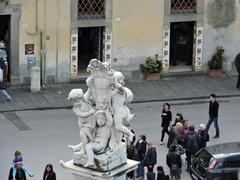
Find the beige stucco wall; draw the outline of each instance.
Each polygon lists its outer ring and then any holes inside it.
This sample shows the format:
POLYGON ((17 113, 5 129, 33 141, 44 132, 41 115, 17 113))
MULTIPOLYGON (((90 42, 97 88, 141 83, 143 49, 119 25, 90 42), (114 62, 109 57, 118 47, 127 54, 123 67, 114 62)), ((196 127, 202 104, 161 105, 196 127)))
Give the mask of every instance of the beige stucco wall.
POLYGON ((40 32, 42 32, 44 41, 45 53, 45 62, 46 60, 45 70, 43 70, 43 75, 45 71, 45 76, 46 82, 49 76, 52 80, 56 78, 56 81, 60 82, 64 81, 69 80, 69 76, 70 70, 69 66, 70 48, 70 1, 68 0, 11 0, 9 4, 20 4, 21 8, 20 26, 19 31, 20 53, 19 57, 20 71, 20 75, 23 80, 25 76, 26 77, 30 77, 30 73, 27 69, 27 57, 25 54, 25 44, 35 44, 35 55, 39 65, 40 63, 40 32))
POLYGON ((154 0, 130 0, 132 1, 124 0, 119 1, 113 1, 113 22, 112 26, 113 36, 113 61, 112 63, 115 69, 127 70, 139 70, 139 64, 142 63, 147 56, 153 56, 157 54, 161 55, 162 35, 163 17, 163 13, 164 1, 154 0))
POLYGON ((232 18, 234 22, 230 22, 226 17, 231 15, 232 17, 232 14, 222 14, 226 16, 224 17, 226 18, 217 17, 219 21, 220 20, 225 21, 223 20, 228 20, 228 22, 225 23, 226 25, 222 27, 216 28, 213 27, 213 24, 209 23, 209 13, 215 13, 213 8, 209 11, 209 3, 214 2, 211 0, 205 0, 204 23, 204 36, 203 55, 203 59, 206 67, 208 61, 211 57, 214 52, 215 52, 216 46, 223 46, 225 50, 225 52, 226 60, 223 69, 229 71, 234 70, 235 68, 233 64, 233 61, 237 53, 240 52, 240 5, 239 1, 235 1, 235 12, 233 8, 229 9, 226 7, 226 13, 231 13, 235 14, 235 18, 232 18))

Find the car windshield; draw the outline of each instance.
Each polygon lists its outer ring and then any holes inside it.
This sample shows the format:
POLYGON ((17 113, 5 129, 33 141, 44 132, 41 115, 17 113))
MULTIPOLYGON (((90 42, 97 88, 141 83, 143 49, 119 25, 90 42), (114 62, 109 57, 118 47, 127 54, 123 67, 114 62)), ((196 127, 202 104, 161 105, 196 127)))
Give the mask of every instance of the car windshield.
POLYGON ((198 152, 196 156, 195 157, 200 164, 205 168, 208 168, 210 161, 213 157, 207 150, 203 149, 199 152, 198 152))

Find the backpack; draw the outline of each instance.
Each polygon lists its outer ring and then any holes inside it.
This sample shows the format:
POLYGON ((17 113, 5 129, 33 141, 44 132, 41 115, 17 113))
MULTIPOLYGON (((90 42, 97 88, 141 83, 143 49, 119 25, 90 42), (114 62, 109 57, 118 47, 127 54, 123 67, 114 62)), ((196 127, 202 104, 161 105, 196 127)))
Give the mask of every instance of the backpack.
POLYGON ((138 153, 134 145, 129 145, 127 149, 127 158, 134 160, 138 160, 138 153))
POLYGON ((197 142, 196 135, 195 133, 191 134, 188 134, 187 139, 187 148, 193 148, 197 146, 197 142))

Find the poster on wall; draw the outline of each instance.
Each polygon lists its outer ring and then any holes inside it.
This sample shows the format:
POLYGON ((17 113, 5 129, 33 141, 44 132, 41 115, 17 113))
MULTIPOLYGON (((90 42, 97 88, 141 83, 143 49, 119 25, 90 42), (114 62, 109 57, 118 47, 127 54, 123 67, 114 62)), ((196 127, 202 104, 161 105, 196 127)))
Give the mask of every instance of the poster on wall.
POLYGON ((105 58, 104 58, 106 62, 111 62, 112 50, 112 32, 106 32, 105 35, 105 49, 104 47, 105 51, 105 58))
POLYGON ((71 76, 74 77, 78 75, 78 35, 79 34, 75 33, 71 35, 71 57, 70 55, 71 61, 71 76))
POLYGON ((195 47, 196 45, 195 52, 195 67, 203 66, 202 65, 203 62, 202 61, 203 51, 202 53, 203 49, 203 27, 197 27, 196 32, 196 37, 195 41, 196 39, 195 45, 196 43, 195 47))
POLYGON ((164 30, 163 33, 163 67, 164 69, 168 69, 169 67, 169 47, 170 41, 169 43, 170 39, 170 30, 168 29, 166 30, 164 30))

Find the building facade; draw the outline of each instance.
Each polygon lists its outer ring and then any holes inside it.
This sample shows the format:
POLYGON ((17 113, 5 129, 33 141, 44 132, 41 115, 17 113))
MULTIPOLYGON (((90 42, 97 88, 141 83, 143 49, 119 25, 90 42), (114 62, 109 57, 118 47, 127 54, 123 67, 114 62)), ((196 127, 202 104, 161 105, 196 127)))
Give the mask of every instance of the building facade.
POLYGON ((182 71, 191 72, 206 72, 208 63, 217 46, 224 46, 226 59, 224 65, 224 70, 228 72, 234 69, 233 62, 235 56, 240 50, 240 0, 234 0, 130 0, 113 1, 108 0, 0 0, 0 41, 4 41, 7 50, 9 66, 5 78, 12 84, 26 84, 30 83, 31 66, 37 64, 40 68, 42 84, 67 82, 87 77, 86 68, 90 59, 95 58, 111 63, 112 67, 123 72, 128 80, 136 81, 140 79, 139 64, 144 63, 146 56, 153 56, 157 54, 163 62, 163 73, 169 74, 182 71))

